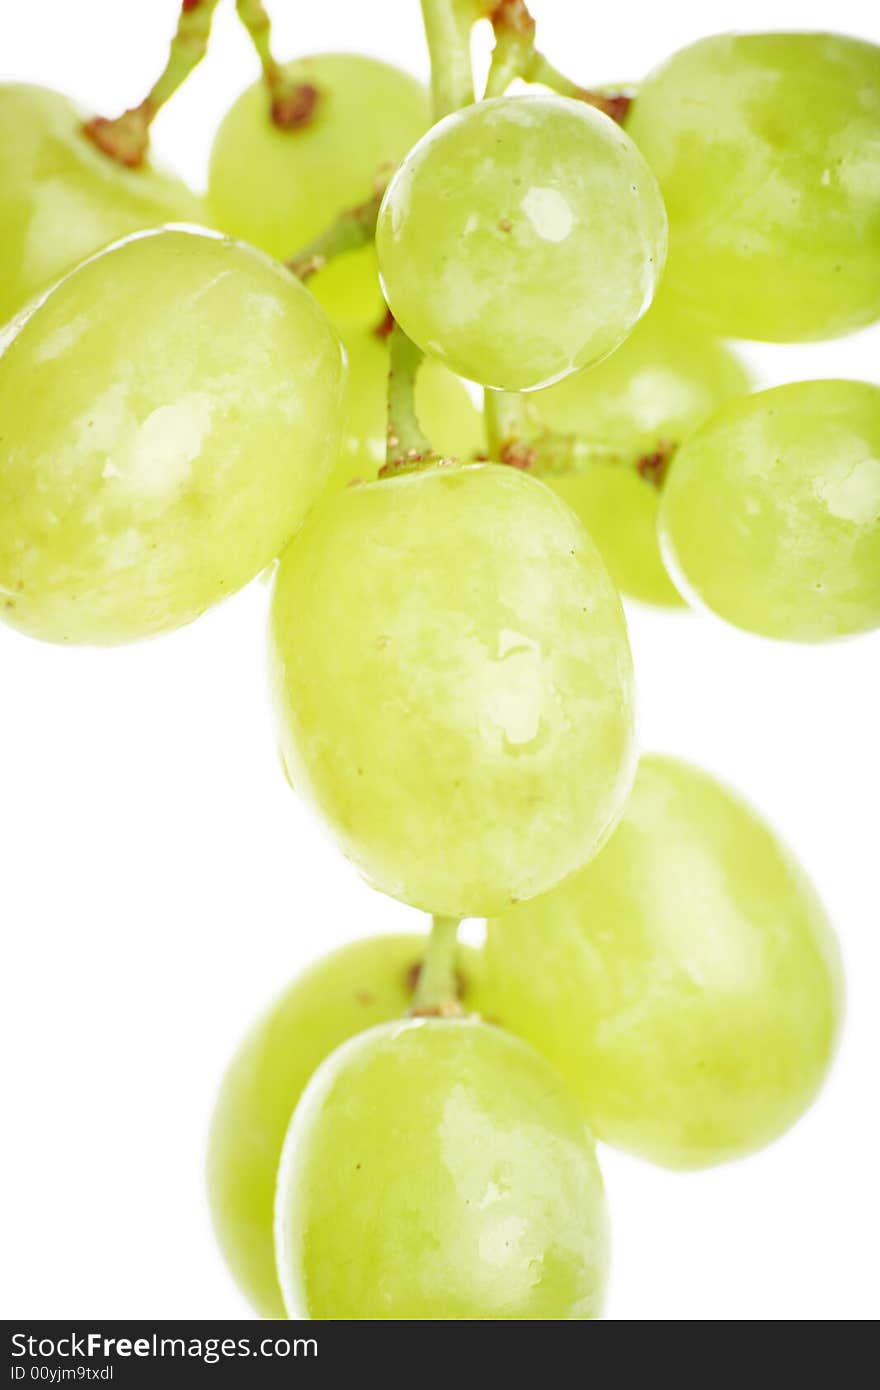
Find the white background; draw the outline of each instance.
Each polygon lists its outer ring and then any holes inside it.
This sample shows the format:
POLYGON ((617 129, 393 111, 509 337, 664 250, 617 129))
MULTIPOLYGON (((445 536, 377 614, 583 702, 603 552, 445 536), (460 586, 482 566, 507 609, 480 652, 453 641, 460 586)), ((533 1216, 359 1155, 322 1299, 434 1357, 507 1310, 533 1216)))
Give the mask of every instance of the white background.
MULTIPOLYGON (((340 858, 286 786, 277 763, 264 683, 263 639, 268 590, 258 583, 188 631, 119 651, 61 650, 0 630, 0 850, 2 1122, 2 1313, 8 1317, 235 1317, 249 1314, 215 1251, 202 1191, 205 1128, 220 1072, 250 1018, 304 963, 353 935, 419 926, 417 914, 373 894, 340 858)), ((880 919, 878 891, 880 635, 826 648, 796 649, 752 639, 695 616, 631 611, 643 745, 689 756, 739 786, 784 832, 813 874, 843 937, 850 989, 848 1024, 836 1070, 818 1105, 784 1141, 748 1161, 696 1175, 672 1175, 604 1150, 615 1245, 609 1318, 629 1320, 855 1320, 880 1315, 880 1119, 880 919)), ((613 6, 534 0, 543 48, 582 82, 636 78, 673 49, 707 32, 728 28, 825 27, 880 39, 880 18, 871 0, 622 0, 613 6)), ((110 115, 144 94, 164 59, 178 0, 0 0, 0 75, 59 87, 110 115)), ((427 76, 417 0, 273 0, 278 56, 340 47, 377 53, 427 76)), ((155 127, 155 150, 194 182, 202 184, 212 129, 234 95, 255 75, 255 60, 226 0, 217 18, 213 53, 155 127)), ((750 353, 767 383, 825 374, 879 379, 877 330, 844 342, 799 349, 761 348, 750 353)))

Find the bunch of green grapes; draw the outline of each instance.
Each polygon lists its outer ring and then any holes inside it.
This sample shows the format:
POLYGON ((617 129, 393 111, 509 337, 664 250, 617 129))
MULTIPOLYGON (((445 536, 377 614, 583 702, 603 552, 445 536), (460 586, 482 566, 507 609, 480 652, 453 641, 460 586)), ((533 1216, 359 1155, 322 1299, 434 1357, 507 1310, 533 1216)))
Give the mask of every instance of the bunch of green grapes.
POLYGON ((627 122, 628 131, 656 173, 669 215, 669 258, 666 285, 676 300, 710 330, 732 336, 784 342, 835 337, 875 321, 880 309, 880 46, 826 32, 713 35, 677 52, 642 83, 627 122))
POLYGON ((336 460, 345 366, 340 344, 320 308, 294 277, 253 247, 196 231, 164 230, 122 241, 76 269, 8 327, 0 360, 0 617, 25 633, 50 641, 109 645, 178 628, 248 582, 278 555, 325 484, 336 460), (255 340, 241 334, 242 322, 258 330, 255 340))
POLYGON ((586 456, 566 471, 546 474, 546 480, 576 512, 600 550, 614 581, 623 593, 649 603, 668 606, 683 602, 669 577, 660 554, 657 521, 666 464, 684 440, 719 407, 749 390, 749 378, 743 365, 726 343, 703 332, 672 311, 666 300, 653 306, 623 345, 598 366, 570 376, 531 398, 539 419, 552 431, 573 435, 589 444, 586 456))
MULTIPOLYGON (((297 129, 280 129, 273 123, 264 85, 257 81, 235 101, 217 131, 211 154, 208 195, 212 216, 224 231, 249 241, 282 260, 290 258, 340 214, 368 199, 378 180, 385 179, 431 123, 428 95, 421 83, 389 64, 358 54, 333 53, 304 58, 283 66, 284 79, 313 93, 313 108, 297 129)), ((334 262, 312 280, 310 285, 329 313, 337 320, 376 321, 383 311, 373 248, 369 245, 334 262)))
POLYGON ((539 54, 525 4, 492 8, 498 43, 489 89, 539 77, 560 91, 470 101, 468 23, 486 8, 455 3, 441 14, 426 2, 439 121, 431 128, 426 90, 379 60, 340 53, 274 64, 262 5, 240 4, 265 72, 224 117, 211 154, 209 213, 226 235, 162 225, 203 216, 199 200, 142 161, 149 120, 204 49, 211 13, 187 2, 166 72, 145 102, 111 123, 115 139, 140 112, 137 169, 90 141, 67 99, 34 87, 0 87, 0 319, 14 314, 0 338, 0 617, 24 633, 58 643, 117 644, 184 625, 276 560, 268 659, 287 778, 370 885, 436 918, 431 937, 380 937, 342 949, 296 980, 246 1037, 223 1081, 210 1134, 207 1184, 216 1233, 235 1280, 263 1316, 327 1319, 585 1320, 600 1317, 608 1263, 607 1215, 592 1135, 668 1167, 697 1167, 737 1158, 774 1140, 806 1110, 828 1072, 843 1015, 842 967, 826 913, 801 868, 757 814, 703 771, 665 757, 636 757, 631 653, 618 589, 661 606, 685 598, 749 632, 814 642, 880 627, 880 386, 820 380, 749 394, 749 378, 722 335, 795 340, 843 333, 880 317, 880 49, 854 39, 812 34, 719 37, 693 44, 645 81, 624 130, 539 54), (465 378, 530 400, 491 396, 493 461, 465 378), (454 951, 463 916, 489 918, 484 952, 454 951), (307 291, 282 260, 304 268, 310 257, 323 265, 307 291), (502 416, 533 435, 502 437, 502 416))
POLYGON ((104 246, 129 234, 173 222, 206 223, 203 203, 179 179, 160 172, 148 164, 130 170, 101 152, 84 133, 83 117, 71 101, 57 92, 30 85, 2 84, 0 92, 0 322, 5 322, 36 294, 104 246))

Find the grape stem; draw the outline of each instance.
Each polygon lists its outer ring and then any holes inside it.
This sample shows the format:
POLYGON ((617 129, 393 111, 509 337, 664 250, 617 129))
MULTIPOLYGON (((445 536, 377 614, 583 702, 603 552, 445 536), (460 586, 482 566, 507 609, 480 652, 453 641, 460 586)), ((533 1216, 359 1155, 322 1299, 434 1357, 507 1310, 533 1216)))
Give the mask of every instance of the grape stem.
POLYGON ((271 21, 262 0, 236 0, 236 7, 239 18, 249 35, 260 62, 264 81, 270 95, 270 112, 273 123, 282 130, 296 130, 304 128, 312 122, 320 100, 320 90, 312 84, 290 80, 273 55, 271 45, 271 21))
POLYGON ((387 445, 385 466, 379 472, 380 477, 434 465, 442 462, 434 452, 419 423, 415 405, 415 381, 424 355, 406 334, 397 322, 392 319, 387 338, 389 351, 387 445))
POLYGON ((484 7, 484 13, 493 25, 495 43, 485 93, 487 97, 501 96, 515 79, 546 86, 562 95, 584 102, 600 110, 620 124, 624 121, 633 100, 633 92, 584 87, 570 79, 552 64, 536 47, 536 24, 524 0, 499 0, 484 7))
POLYGON ((431 80, 434 120, 438 121, 447 115, 474 102, 475 96, 470 47, 471 30, 478 14, 473 0, 421 0, 423 19, 431 62, 431 80))
MULTIPOLYGON (((435 120, 475 101, 470 47, 471 30, 477 16, 476 0, 421 0, 424 25, 430 55, 433 106, 435 120)), ((415 380, 424 355, 391 317, 383 331, 389 343, 388 412, 386 463, 379 472, 380 477, 451 462, 437 457, 419 424, 415 406, 415 380)))
POLYGON ((533 472, 537 477, 582 473, 598 463, 633 469, 643 480, 659 489, 663 484, 676 448, 670 441, 659 439, 651 451, 638 455, 626 455, 609 446, 573 435, 545 429, 523 396, 515 393, 487 390, 485 397, 485 414, 490 457, 499 463, 533 472))
POLYGON ((177 90, 203 58, 207 50, 211 27, 218 0, 183 0, 175 34, 172 40, 165 68, 143 101, 113 119, 97 116, 84 123, 83 132, 103 153, 125 167, 135 169, 143 164, 149 149, 150 127, 157 113, 177 90))
POLYGON ((375 190, 371 198, 364 203, 341 213, 331 225, 305 245, 286 262, 288 268, 300 279, 304 281, 325 267, 330 260, 368 244, 374 240, 379 210, 385 190, 385 182, 377 177, 375 190))
POLYGON ((456 965, 459 919, 455 917, 434 916, 410 1012, 411 1017, 445 1017, 462 1016, 463 1010, 458 998, 458 979, 456 965))

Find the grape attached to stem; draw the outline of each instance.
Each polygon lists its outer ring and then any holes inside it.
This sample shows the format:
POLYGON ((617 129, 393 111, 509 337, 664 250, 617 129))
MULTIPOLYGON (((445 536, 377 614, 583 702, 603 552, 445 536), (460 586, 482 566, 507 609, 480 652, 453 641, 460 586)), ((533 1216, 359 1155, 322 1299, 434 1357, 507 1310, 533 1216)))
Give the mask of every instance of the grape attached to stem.
POLYGON ((449 916, 483 915, 548 888, 594 854, 623 809, 633 767, 631 664, 622 609, 604 566, 576 517, 545 485, 507 467, 434 467, 346 490, 324 502, 288 548, 278 569, 271 618, 272 669, 284 756, 293 783, 322 814, 340 846, 375 886, 423 910, 449 916))
POLYGON ((424 352, 437 356, 458 374, 487 386, 517 391, 545 385, 606 356, 628 335, 650 304, 665 257, 665 212, 654 177, 628 137, 610 119, 583 104, 552 95, 495 98, 464 109, 441 122, 409 153, 388 187, 377 225, 377 253, 385 293, 395 318, 424 352))
POLYGON ((29 635, 56 642, 114 644, 166 631, 187 622, 252 579, 279 553, 324 486, 336 459, 344 377, 341 347, 319 306, 289 272, 251 247, 196 232, 165 230, 122 241, 76 269, 8 329, 0 367, 0 617, 29 635))
POLYGON ((842 1014, 842 977, 837 945, 820 902, 799 866, 757 815, 717 781, 696 768, 669 758, 643 757, 633 792, 620 824, 599 856, 552 893, 503 914, 489 924, 484 1002, 489 1014, 543 1051, 577 1095, 598 1138, 672 1168, 700 1167, 736 1158, 767 1144, 792 1125, 814 1099, 832 1059, 842 1014))
POLYGON ((770 637, 816 643, 880 627, 880 387, 866 382, 833 380, 788 384, 727 404, 690 438, 674 461, 665 486, 660 514, 661 543, 671 572, 685 596, 738 627, 770 637))
POLYGON ((322 1320, 584 1320, 599 1317, 607 1268, 607 1222, 602 1184, 593 1145, 577 1105, 539 1054, 499 1030, 474 1021, 426 1019, 380 1026, 344 1045, 323 1064, 305 1091, 285 1140, 276 1201, 276 1247, 278 1267, 288 1315, 322 1320))
POLYGON ((724 335, 778 341, 828 338, 848 333, 880 317, 880 47, 848 36, 818 33, 765 33, 706 37, 673 55, 643 82, 626 126, 658 177, 669 215, 671 248, 665 284, 678 303, 710 330, 724 335))
MULTIPOLYGON (((208 1146, 207 1187, 214 1227, 223 1255, 239 1287, 263 1317, 286 1317, 276 1270, 273 1237, 273 1212, 278 1168, 284 1137, 299 1097, 314 1071, 335 1048, 351 1037, 378 1024, 401 1018, 413 1003, 426 947, 425 936, 385 936, 353 942, 317 962, 296 979, 249 1031, 226 1072, 214 1110, 208 1146)), ((458 948, 455 991, 467 1009, 479 1005, 473 989, 478 962, 475 953, 458 948)))

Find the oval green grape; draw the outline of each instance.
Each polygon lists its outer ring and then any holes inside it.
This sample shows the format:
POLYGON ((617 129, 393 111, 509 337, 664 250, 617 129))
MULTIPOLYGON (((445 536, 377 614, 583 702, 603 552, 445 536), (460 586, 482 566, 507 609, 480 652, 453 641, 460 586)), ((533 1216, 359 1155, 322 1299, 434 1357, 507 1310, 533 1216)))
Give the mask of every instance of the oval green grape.
POLYGON ((626 127, 658 176, 669 216, 669 260, 664 284, 676 301, 710 330, 726 335, 774 341, 795 341, 836 337, 876 320, 880 312, 880 47, 854 38, 824 33, 764 33, 707 37, 673 55, 641 85, 626 127))
POLYGON ((740 1157, 774 1140, 811 1104, 830 1065, 842 1015, 842 975, 838 950, 823 908, 799 866, 758 816, 716 780, 696 768, 668 757, 644 757, 623 819, 600 856, 550 894, 516 908, 489 923, 484 1000, 489 1014, 543 1051, 577 1095, 598 1138, 673 1169, 701 1167, 740 1157))
MULTIPOLYGON (((430 125, 429 97, 422 84, 401 70, 363 54, 330 53, 296 60, 283 66, 286 79, 314 87, 319 95, 313 117, 300 129, 280 130, 271 121, 265 84, 258 81, 248 88, 225 115, 216 135, 210 159, 208 198, 213 217, 224 231, 249 241, 280 259, 288 259, 332 223, 340 213, 369 199, 377 179, 387 175, 430 125)), ((376 321, 383 309, 372 246, 346 255, 310 281, 310 286, 329 313, 339 320, 376 321)))
POLYGON ((323 502, 283 555, 276 577, 270 627, 271 660, 283 755, 292 783, 318 809, 345 854, 376 888, 426 911, 451 916, 481 916, 548 888, 594 853, 622 811, 634 762, 631 660, 621 605, 601 559, 575 516, 544 484, 508 467, 473 465, 416 472, 345 490, 323 502))
POLYGON ((664 489, 660 515, 661 544, 672 576, 686 597, 740 628, 769 637, 802 642, 820 642, 880 627, 880 387, 864 382, 833 380, 797 383, 774 388, 725 406, 691 437, 675 459, 664 489))
POLYGON ((210 234, 177 230, 149 233, 121 242, 79 267, 9 327, 0 363, 0 617, 25 633, 50 641, 105 645, 128 641, 176 628, 248 582, 276 557, 324 486, 337 455, 345 371, 341 347, 322 310, 292 276, 257 250, 210 234))
MULTIPOLYGON (((348 364, 348 385, 340 456, 329 485, 336 490, 356 481, 373 481, 386 459, 389 354, 386 343, 370 328, 350 326, 341 333, 348 364)), ((437 454, 443 457, 467 459, 485 450, 485 435, 481 414, 471 400, 464 384, 438 362, 426 358, 419 369, 415 387, 416 412, 421 426, 437 454)))
POLYGON ((657 518, 662 488, 640 464, 673 452, 720 405, 749 391, 748 371, 726 344, 698 330, 670 310, 665 302, 655 303, 627 340, 601 364, 571 376, 531 398, 540 420, 553 431, 572 434, 596 447, 595 458, 588 457, 575 469, 543 478, 573 507, 598 547, 619 590, 650 605, 673 606, 683 602, 663 565, 657 534, 657 518))
POLYGON ((607 1269, 607 1220, 600 1171, 580 1110, 543 1059, 516 1039, 472 1021, 422 1020, 379 1027, 343 1046, 317 1071, 295 1112, 282 1157, 276 1205, 276 1249, 279 1274, 289 1315, 324 1320, 585 1320, 599 1317, 607 1269))
POLYGON ((663 266, 666 241, 665 212, 654 177, 628 136, 607 117, 582 103, 555 96, 534 95, 486 100, 443 119, 408 155, 390 183, 379 215, 376 244, 384 290, 392 311, 412 340, 460 375, 490 387, 521 391, 543 386, 607 355, 626 337, 649 306, 663 266))
MULTIPOLYGON (((411 1004, 416 973, 425 953, 425 937, 388 935, 356 941, 319 960, 294 981, 248 1033, 227 1070, 214 1109, 208 1145, 207 1188, 214 1229, 227 1264, 239 1287, 263 1318, 286 1317, 276 1269, 273 1236, 273 1213, 278 1169, 284 1137, 298 1099, 318 1065, 344 1041, 376 1025, 401 1018, 411 1004)), ((459 948, 459 971, 464 1005, 473 1008, 477 953, 459 948)))
POLYGON ((1 84, 0 95, 0 322, 5 322, 27 304, 30 299, 100 249, 124 236, 171 222, 206 223, 205 205, 179 180, 147 164, 137 170, 126 169, 99 151, 83 132, 83 118, 69 98, 50 90, 24 84, 1 84))

